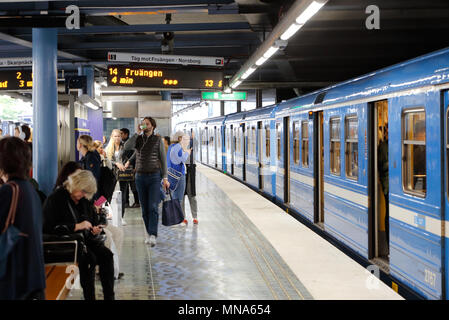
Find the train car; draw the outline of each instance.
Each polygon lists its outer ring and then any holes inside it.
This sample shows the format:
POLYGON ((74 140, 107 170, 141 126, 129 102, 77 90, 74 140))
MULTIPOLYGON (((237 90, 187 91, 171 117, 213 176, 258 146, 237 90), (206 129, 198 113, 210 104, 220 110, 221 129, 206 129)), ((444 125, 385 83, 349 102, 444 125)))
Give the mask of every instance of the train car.
POLYGON ((220 170, 223 170, 223 157, 224 153, 223 148, 223 126, 226 116, 220 116, 214 118, 208 119, 206 123, 208 135, 208 160, 207 164, 220 170))
POLYGON ((275 106, 270 106, 264 108, 252 110, 245 113, 244 121, 247 134, 247 148, 245 154, 246 168, 245 166, 246 182, 255 189, 260 190, 273 198, 275 195, 275 166, 270 166, 276 160, 270 151, 275 149, 271 145, 274 140, 275 134, 274 130, 275 126, 275 106))
POLYGON ((225 140, 228 142, 225 145, 226 155, 226 163, 231 163, 231 170, 227 169, 228 174, 230 174, 240 180, 245 181, 245 144, 245 123, 243 122, 245 113, 235 113, 227 116, 224 123, 225 132, 228 132, 227 136, 230 138, 225 140), (229 153, 231 161, 228 161, 229 153))
MULTIPOLYGON (((389 277, 392 286, 401 290, 410 289, 417 296, 429 299, 447 299, 449 295, 449 261, 447 229, 449 214, 449 49, 444 49, 287 101, 276 106, 270 114, 254 120, 251 112, 229 115, 225 122, 225 128, 231 129, 236 142, 233 157, 233 176, 255 187, 261 188, 261 181, 256 181, 253 173, 258 161, 266 166, 263 153, 263 122, 270 120, 270 167, 276 170, 274 191, 275 201, 294 215, 299 215, 353 255, 367 264, 377 264, 389 277), (248 145, 244 143, 245 131, 248 136, 248 145), (244 166, 237 166, 240 156, 244 166)), ((254 111, 254 116, 263 110, 254 111)))
POLYGON ((208 133, 207 120, 201 120, 203 121, 199 121, 197 126, 199 133, 199 141, 200 157, 200 161, 205 164, 208 164, 208 139, 209 141, 208 133))

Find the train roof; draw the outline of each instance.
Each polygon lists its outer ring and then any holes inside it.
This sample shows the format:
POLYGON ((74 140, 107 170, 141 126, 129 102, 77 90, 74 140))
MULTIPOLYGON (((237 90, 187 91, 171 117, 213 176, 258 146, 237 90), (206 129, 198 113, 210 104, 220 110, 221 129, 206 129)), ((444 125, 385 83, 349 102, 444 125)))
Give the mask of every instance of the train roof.
POLYGON ((261 108, 255 109, 245 112, 245 115, 244 120, 256 120, 260 118, 268 119, 269 118, 274 118, 276 109, 276 105, 271 105, 273 106, 269 106, 261 108))
POLYGON ((237 112, 239 113, 235 113, 227 115, 226 120, 226 122, 238 121, 242 121, 244 117, 246 114, 246 112, 237 112))
POLYGON ((211 124, 215 124, 220 123, 218 124, 223 124, 226 118, 226 116, 220 116, 216 117, 207 119, 207 123, 208 125, 211 124))
POLYGON ((277 112, 281 114, 300 107, 323 106, 341 103, 383 95, 424 86, 435 85, 449 82, 449 48, 445 48, 398 64, 375 71, 370 73, 308 94, 279 104, 277 112))

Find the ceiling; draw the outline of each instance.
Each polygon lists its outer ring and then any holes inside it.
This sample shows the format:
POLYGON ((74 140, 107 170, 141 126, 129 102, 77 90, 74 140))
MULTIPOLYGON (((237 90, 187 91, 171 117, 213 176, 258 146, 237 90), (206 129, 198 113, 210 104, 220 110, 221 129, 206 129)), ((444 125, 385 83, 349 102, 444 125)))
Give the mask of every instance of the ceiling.
MULTIPOLYGON (((79 65, 94 64, 97 77, 106 76, 107 51, 143 53, 161 53, 161 40, 164 32, 174 32, 172 55, 218 56, 225 58, 224 73, 230 77, 234 75, 264 40, 289 8, 294 1, 256 0, 108 0, 82 1, 44 1, 0 2, 0 57, 14 57, 31 56, 32 26, 46 24, 58 24, 59 70, 76 73, 79 65), (64 29, 65 7, 75 3, 80 9, 83 25, 79 30, 64 29), (168 14, 172 18, 167 21, 168 14)), ((429 52, 449 46, 449 0, 329 0, 324 7, 293 36, 284 50, 277 53, 247 79, 238 88, 277 88, 282 97, 287 98, 370 72, 429 52), (368 30, 364 24, 369 15, 364 11, 371 4, 380 8, 380 30, 368 30)), ((191 90, 185 95, 198 96, 200 91, 191 90)))

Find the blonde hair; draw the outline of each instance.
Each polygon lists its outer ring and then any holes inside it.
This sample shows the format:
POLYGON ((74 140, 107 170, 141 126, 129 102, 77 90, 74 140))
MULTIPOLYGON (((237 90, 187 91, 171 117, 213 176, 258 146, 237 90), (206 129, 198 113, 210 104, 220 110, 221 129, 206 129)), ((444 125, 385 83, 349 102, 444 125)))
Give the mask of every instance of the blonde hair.
POLYGON ((76 172, 68 176, 68 178, 63 184, 64 188, 70 193, 78 190, 86 192, 86 198, 90 201, 97 191, 97 183, 95 178, 91 172, 87 170, 77 170, 76 172))
POLYGON ((97 149, 102 146, 102 142, 98 140, 94 140, 96 141, 93 141, 93 145, 95 149, 97 149))
POLYGON ((118 129, 113 129, 111 133, 110 139, 108 144, 106 148, 105 149, 106 155, 108 159, 112 160, 113 154, 114 156, 115 147, 115 143, 112 137, 114 133, 114 132, 118 132, 120 135, 120 130, 118 129))
POLYGON ((93 144, 93 140, 91 136, 87 135, 81 135, 78 139, 81 145, 81 146, 85 147, 88 151, 93 151, 96 149, 93 144))
POLYGON ((189 135, 182 131, 178 131, 172 136, 171 141, 173 143, 177 143, 181 142, 178 140, 184 136, 188 136, 189 135))

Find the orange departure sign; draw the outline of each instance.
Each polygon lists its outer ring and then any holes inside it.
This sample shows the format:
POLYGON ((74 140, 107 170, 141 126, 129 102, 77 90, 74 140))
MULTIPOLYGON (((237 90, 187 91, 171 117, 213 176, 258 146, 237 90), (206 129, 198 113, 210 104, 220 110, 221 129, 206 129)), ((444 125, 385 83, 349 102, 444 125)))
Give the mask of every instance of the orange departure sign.
POLYGON ((21 90, 32 89, 32 74, 31 70, 27 71, 19 70, 8 70, 4 71, 0 71, 0 91, 15 90, 21 90))
POLYGON ((107 80, 108 86, 141 87, 164 88, 170 88, 217 89, 222 89, 223 83, 223 72, 209 69, 208 70, 188 69, 170 69, 144 66, 120 65, 112 65, 108 67, 108 75, 107 80))

